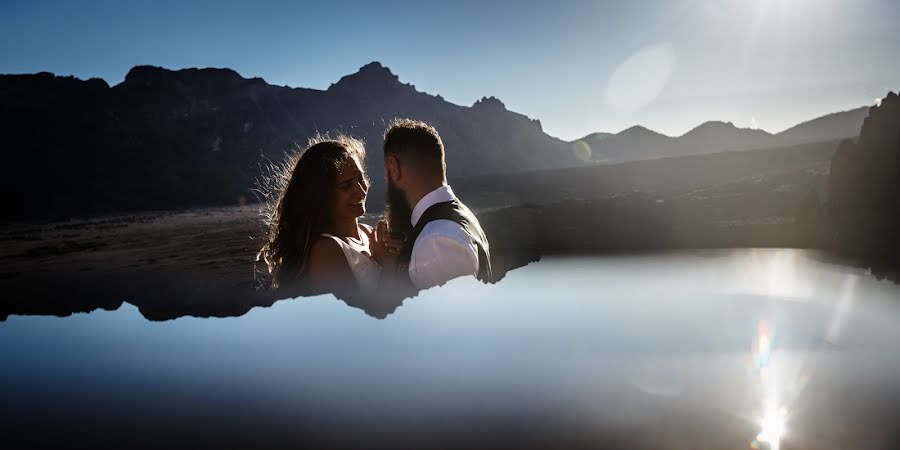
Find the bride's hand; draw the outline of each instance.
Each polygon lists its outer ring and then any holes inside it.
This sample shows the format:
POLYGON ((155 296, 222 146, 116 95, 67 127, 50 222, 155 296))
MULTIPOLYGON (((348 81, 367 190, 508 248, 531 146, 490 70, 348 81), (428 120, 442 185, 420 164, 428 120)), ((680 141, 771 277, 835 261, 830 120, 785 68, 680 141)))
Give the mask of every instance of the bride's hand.
POLYGON ((393 268, 397 263, 397 259, 404 243, 402 239, 397 239, 391 236, 387 229, 387 223, 384 219, 380 219, 370 236, 371 246, 373 258, 385 269, 393 268))

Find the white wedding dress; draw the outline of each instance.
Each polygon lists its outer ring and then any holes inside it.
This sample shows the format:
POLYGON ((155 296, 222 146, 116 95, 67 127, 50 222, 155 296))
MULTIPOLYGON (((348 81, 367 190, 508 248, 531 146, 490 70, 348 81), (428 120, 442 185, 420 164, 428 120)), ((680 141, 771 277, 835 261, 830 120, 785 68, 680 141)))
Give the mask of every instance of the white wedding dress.
MULTIPOLYGON (((360 230, 360 239, 349 237, 345 239, 329 234, 322 234, 323 237, 327 237, 332 239, 339 245, 343 252, 350 268, 362 293, 373 293, 377 291, 381 276, 381 267, 366 253, 370 252, 368 234, 360 230)), ((371 227, 364 225, 360 226, 371 232, 371 227)))

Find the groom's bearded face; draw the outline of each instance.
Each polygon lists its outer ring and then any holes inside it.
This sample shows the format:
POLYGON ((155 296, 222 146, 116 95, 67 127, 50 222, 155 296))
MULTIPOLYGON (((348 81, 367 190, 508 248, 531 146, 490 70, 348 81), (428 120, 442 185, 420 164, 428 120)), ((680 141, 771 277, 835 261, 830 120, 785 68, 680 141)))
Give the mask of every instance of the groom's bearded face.
POLYGON ((409 235, 412 230, 411 221, 411 209, 408 205, 406 199, 405 192, 396 186, 388 179, 387 188, 387 201, 386 205, 387 213, 386 215, 391 232, 400 232, 409 235))

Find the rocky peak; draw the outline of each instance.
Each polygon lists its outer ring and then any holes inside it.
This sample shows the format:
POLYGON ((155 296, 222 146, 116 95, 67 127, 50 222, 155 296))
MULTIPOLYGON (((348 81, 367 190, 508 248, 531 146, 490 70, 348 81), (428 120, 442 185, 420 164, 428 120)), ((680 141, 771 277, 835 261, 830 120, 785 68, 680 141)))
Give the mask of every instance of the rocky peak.
POLYGON ((135 66, 129 70, 125 77, 124 83, 129 84, 149 84, 163 77, 165 72, 169 72, 167 70, 160 67, 145 65, 138 65, 140 66, 135 66))
POLYGON ((880 101, 880 108, 882 107, 886 109, 896 108, 900 107, 900 95, 891 91, 887 95, 885 98, 880 101))
POLYGON ((245 81, 238 73, 231 69, 211 68, 188 68, 175 71, 155 66, 142 65, 133 67, 127 74, 123 83, 128 86, 148 86, 171 82, 178 82, 188 85, 213 85, 217 86, 233 84, 245 81))
POLYGON ((714 131, 732 131, 740 129, 731 122, 717 121, 707 121, 692 129, 685 134, 695 134, 703 132, 714 131))
POLYGON ((739 128, 731 122, 717 121, 708 121, 685 133, 684 137, 703 136, 713 136, 737 134, 766 135, 770 134, 764 130, 748 128, 739 128))
POLYGON ((472 108, 477 110, 498 111, 507 111, 505 106, 498 98, 491 96, 489 97, 483 97, 477 101, 473 104, 472 108))
POLYGON ((663 135, 647 128, 639 125, 635 125, 617 134, 619 136, 631 137, 650 136, 658 136, 662 137, 663 135))
POLYGON ((738 128, 732 122, 728 121, 708 121, 695 128, 726 128, 731 129, 738 128))
MULTIPOLYGON (((878 105, 870 108, 869 115, 865 120, 860 135, 860 140, 865 144, 864 147, 881 147, 881 143, 893 140, 900 133, 898 125, 900 125, 900 96, 893 92, 889 92, 880 102, 878 105), (870 144, 870 142, 878 142, 879 145, 870 144)), ((900 164, 900 158, 898 158, 898 164, 900 164)))
POLYGON ((615 135, 616 134, 604 132, 595 132, 576 140, 577 141, 598 141, 603 140, 615 135))
POLYGON ((346 90, 374 93, 379 92, 391 92, 406 88, 414 90, 414 87, 408 84, 401 83, 398 76, 392 73, 390 69, 384 66, 379 62, 376 61, 361 67, 356 73, 344 76, 338 82, 331 85, 327 91, 346 90))

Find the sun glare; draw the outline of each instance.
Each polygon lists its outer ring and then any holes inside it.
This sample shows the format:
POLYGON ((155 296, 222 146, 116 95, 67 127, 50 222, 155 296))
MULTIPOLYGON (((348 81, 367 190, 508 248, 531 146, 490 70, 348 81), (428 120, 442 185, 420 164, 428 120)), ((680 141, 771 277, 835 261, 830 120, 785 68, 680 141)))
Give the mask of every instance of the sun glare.
POLYGON ((760 423, 761 429, 752 448, 767 448, 773 450, 779 450, 782 436, 785 431, 785 419, 786 413, 785 408, 774 405, 770 405, 760 423))
POLYGON ((786 408, 778 402, 782 386, 781 382, 772 370, 772 352, 773 332, 768 323, 763 319, 759 324, 757 337, 754 343, 754 361, 763 390, 765 407, 759 422, 760 430, 755 439, 751 443, 751 447, 755 449, 762 449, 779 450, 782 437, 786 430, 786 408))

